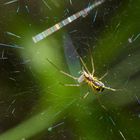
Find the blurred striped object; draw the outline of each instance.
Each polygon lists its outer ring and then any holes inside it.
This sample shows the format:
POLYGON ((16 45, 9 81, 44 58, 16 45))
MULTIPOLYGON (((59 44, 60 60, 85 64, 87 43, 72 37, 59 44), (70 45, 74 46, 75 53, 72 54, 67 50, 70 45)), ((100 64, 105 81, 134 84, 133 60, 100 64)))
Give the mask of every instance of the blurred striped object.
POLYGON ((33 37, 32 38, 35 44, 36 43, 40 41, 50 35, 57 31, 63 27, 77 19, 82 16, 82 17, 86 17, 90 11, 104 2, 104 0, 99 0, 101 1, 98 1, 84 9, 69 17, 56 24, 48 29, 47 29, 44 31, 40 33, 33 37))

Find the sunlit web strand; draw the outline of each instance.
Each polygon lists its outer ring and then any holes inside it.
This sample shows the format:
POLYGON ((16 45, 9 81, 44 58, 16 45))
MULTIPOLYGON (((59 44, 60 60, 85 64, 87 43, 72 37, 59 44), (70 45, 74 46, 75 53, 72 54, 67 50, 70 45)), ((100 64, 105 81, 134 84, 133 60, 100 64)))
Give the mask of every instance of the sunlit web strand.
POLYGON ((10 0, 12 1, 5 2, 4 5, 12 4, 13 3, 18 2, 18 0, 10 0))
POLYGON ((20 49, 24 49, 24 48, 19 46, 15 44, 12 45, 8 44, 0 43, 0 48, 3 47, 7 47, 20 49))
POLYGON ((95 3, 90 6, 89 6, 86 8, 80 11, 75 14, 74 14, 71 16, 65 19, 51 27, 33 37, 32 38, 35 43, 39 42, 40 41, 53 33, 57 31, 63 27, 77 19, 82 16, 83 17, 87 16, 90 11, 104 2, 104 0, 102 0, 95 2, 95 3))

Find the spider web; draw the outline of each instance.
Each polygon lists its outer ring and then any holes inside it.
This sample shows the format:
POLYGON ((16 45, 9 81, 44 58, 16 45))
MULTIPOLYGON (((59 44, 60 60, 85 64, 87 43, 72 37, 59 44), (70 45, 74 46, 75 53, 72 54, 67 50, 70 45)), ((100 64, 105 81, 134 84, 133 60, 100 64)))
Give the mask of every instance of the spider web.
POLYGON ((140 137, 139 131, 140 103, 139 86, 140 76, 140 65, 139 60, 140 56, 139 45, 140 38, 139 23, 139 1, 125 1, 115 0, 107 1, 100 7, 94 10, 86 18, 81 18, 67 27, 37 44, 32 43, 32 35, 39 32, 48 27, 48 28, 60 21, 68 17, 79 10, 92 4, 92 1, 81 0, 79 4, 78 0, 72 1, 67 0, 57 1, 53 0, 49 1, 23 1, 15 0, 12 1, 0 0, 0 15, 1 19, 0 24, 0 72, 0 121, 0 126, 1 134, 0 139, 4 140, 27 139, 39 140, 48 139, 79 139, 81 140, 98 139, 102 140, 107 139, 134 139, 138 140, 140 137), (99 95, 101 102, 107 109, 106 111, 101 107, 93 91, 84 99, 83 98, 89 88, 86 84, 79 87, 66 87, 62 84, 69 83, 75 83, 77 82, 63 75, 46 61, 47 57, 62 70, 67 72, 72 75, 79 76, 81 68, 78 56, 81 56, 89 69, 91 69, 89 47, 95 63, 95 74, 100 77, 108 70, 108 74, 102 81, 107 85, 116 88, 117 92, 104 91, 99 95))

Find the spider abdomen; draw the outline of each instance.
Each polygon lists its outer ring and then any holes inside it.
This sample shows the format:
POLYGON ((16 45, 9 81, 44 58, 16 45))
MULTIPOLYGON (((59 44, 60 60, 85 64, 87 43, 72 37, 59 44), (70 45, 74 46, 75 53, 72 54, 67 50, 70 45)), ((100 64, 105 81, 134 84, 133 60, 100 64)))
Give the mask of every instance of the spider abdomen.
POLYGON ((104 89, 104 84, 99 80, 98 79, 98 78, 91 76, 93 75, 87 75, 89 76, 85 75, 85 82, 96 91, 98 92, 102 92, 104 89))

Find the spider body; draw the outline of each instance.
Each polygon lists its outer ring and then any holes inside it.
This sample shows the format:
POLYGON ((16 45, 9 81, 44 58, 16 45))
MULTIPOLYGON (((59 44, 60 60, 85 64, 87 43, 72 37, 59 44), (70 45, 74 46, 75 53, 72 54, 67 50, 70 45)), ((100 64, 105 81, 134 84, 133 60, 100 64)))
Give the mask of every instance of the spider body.
POLYGON ((113 90, 111 91, 115 91, 117 90, 110 87, 105 86, 103 82, 101 80, 105 77, 107 73, 100 78, 95 77, 94 74, 95 71, 94 68, 93 58, 91 56, 92 71, 93 72, 89 72, 88 68, 87 68, 85 63, 84 62, 80 56, 81 63, 82 63, 84 68, 83 69, 80 77, 76 77, 59 69, 55 64, 48 59, 47 59, 49 63, 53 65, 59 72, 75 80, 77 80, 79 84, 67 84, 64 85, 68 86, 81 86, 79 85, 81 83, 86 83, 93 89, 98 92, 102 92, 104 89, 113 90))
MULTIPOLYGON (((75 86, 77 87, 81 85, 81 83, 85 83, 95 91, 96 91, 96 93, 102 92, 105 88, 106 89, 113 91, 116 91, 116 89, 106 86, 104 84, 101 80, 108 74, 106 73, 100 78, 95 77, 94 74, 95 71, 94 66, 93 58, 91 56, 92 72, 89 71, 86 65, 81 57, 79 57, 81 62, 83 66, 82 69, 83 67, 81 75, 78 77, 74 77, 76 76, 71 75, 68 73, 59 69, 55 64, 48 59, 47 59, 49 63, 53 65, 58 71, 66 76, 71 78, 77 81, 79 83, 77 84, 65 84, 65 86, 75 86)), ((97 98, 100 104, 103 109, 107 110, 105 106, 103 105, 102 104, 98 96, 97 97, 97 98)), ((89 92, 87 92, 83 98, 86 98, 88 96, 89 92)))
POLYGON ((93 76, 94 75, 89 74, 85 71, 83 71, 81 76, 78 78, 78 82, 80 83, 84 82, 88 84, 91 88, 98 92, 102 92, 105 88, 104 82, 103 84, 98 78, 93 76))

